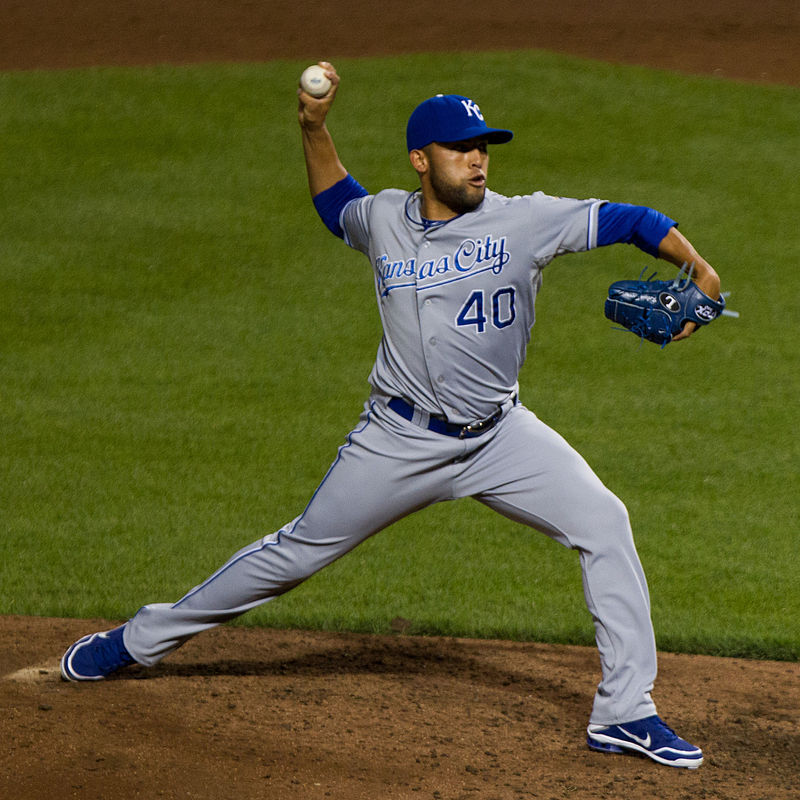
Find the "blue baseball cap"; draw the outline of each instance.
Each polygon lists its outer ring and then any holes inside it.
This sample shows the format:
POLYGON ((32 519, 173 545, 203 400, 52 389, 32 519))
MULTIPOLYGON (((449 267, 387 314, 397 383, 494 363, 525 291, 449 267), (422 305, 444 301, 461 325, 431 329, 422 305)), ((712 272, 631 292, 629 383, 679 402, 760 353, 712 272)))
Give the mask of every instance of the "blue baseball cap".
POLYGON ((491 128, 487 126, 480 109, 474 101, 464 96, 439 94, 422 102, 412 113, 408 121, 406 134, 408 151, 420 149, 434 142, 448 143, 461 141, 477 137, 486 137, 491 144, 499 144, 509 142, 513 137, 513 131, 491 128))

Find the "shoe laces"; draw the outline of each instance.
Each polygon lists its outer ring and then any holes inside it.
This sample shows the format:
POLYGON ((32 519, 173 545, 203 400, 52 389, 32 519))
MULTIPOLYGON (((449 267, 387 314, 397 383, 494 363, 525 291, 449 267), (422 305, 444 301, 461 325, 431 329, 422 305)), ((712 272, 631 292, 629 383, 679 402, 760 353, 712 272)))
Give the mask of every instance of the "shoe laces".
POLYGON ((652 725, 655 731, 663 735, 669 739, 681 739, 660 717, 656 716, 652 721, 652 725))
POLYGON ((106 674, 127 665, 131 664, 134 660, 127 651, 122 643, 121 635, 118 642, 115 637, 108 635, 104 637, 99 637, 90 645, 92 656, 99 670, 106 674))

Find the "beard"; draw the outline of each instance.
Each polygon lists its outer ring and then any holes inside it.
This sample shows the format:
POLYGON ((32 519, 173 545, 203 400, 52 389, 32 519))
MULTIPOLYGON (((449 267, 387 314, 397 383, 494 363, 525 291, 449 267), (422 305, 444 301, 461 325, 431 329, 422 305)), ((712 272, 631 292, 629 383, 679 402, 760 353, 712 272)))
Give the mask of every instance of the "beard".
POLYGON ((430 183, 437 200, 456 214, 460 215, 474 210, 482 203, 485 195, 485 186, 477 187, 466 184, 455 184, 434 170, 430 174, 430 183))

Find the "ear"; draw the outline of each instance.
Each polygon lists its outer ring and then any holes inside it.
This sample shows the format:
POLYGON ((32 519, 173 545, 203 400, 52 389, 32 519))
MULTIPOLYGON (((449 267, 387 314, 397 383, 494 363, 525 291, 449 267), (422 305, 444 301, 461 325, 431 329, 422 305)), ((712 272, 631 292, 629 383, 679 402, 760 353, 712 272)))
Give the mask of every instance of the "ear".
POLYGON ((420 176, 424 174, 428 171, 428 159, 426 153, 420 149, 414 149, 409 152, 409 157, 411 164, 414 169, 420 176))

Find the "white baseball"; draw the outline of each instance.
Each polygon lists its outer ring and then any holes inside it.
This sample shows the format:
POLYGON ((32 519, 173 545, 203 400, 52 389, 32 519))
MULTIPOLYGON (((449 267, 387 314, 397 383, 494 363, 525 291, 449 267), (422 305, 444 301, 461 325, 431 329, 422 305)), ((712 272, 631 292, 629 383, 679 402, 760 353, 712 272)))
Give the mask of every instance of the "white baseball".
POLYGON ((320 98, 326 95, 332 86, 330 79, 326 76, 323 68, 318 65, 312 65, 305 69, 300 78, 300 84, 303 90, 313 97, 320 98))

